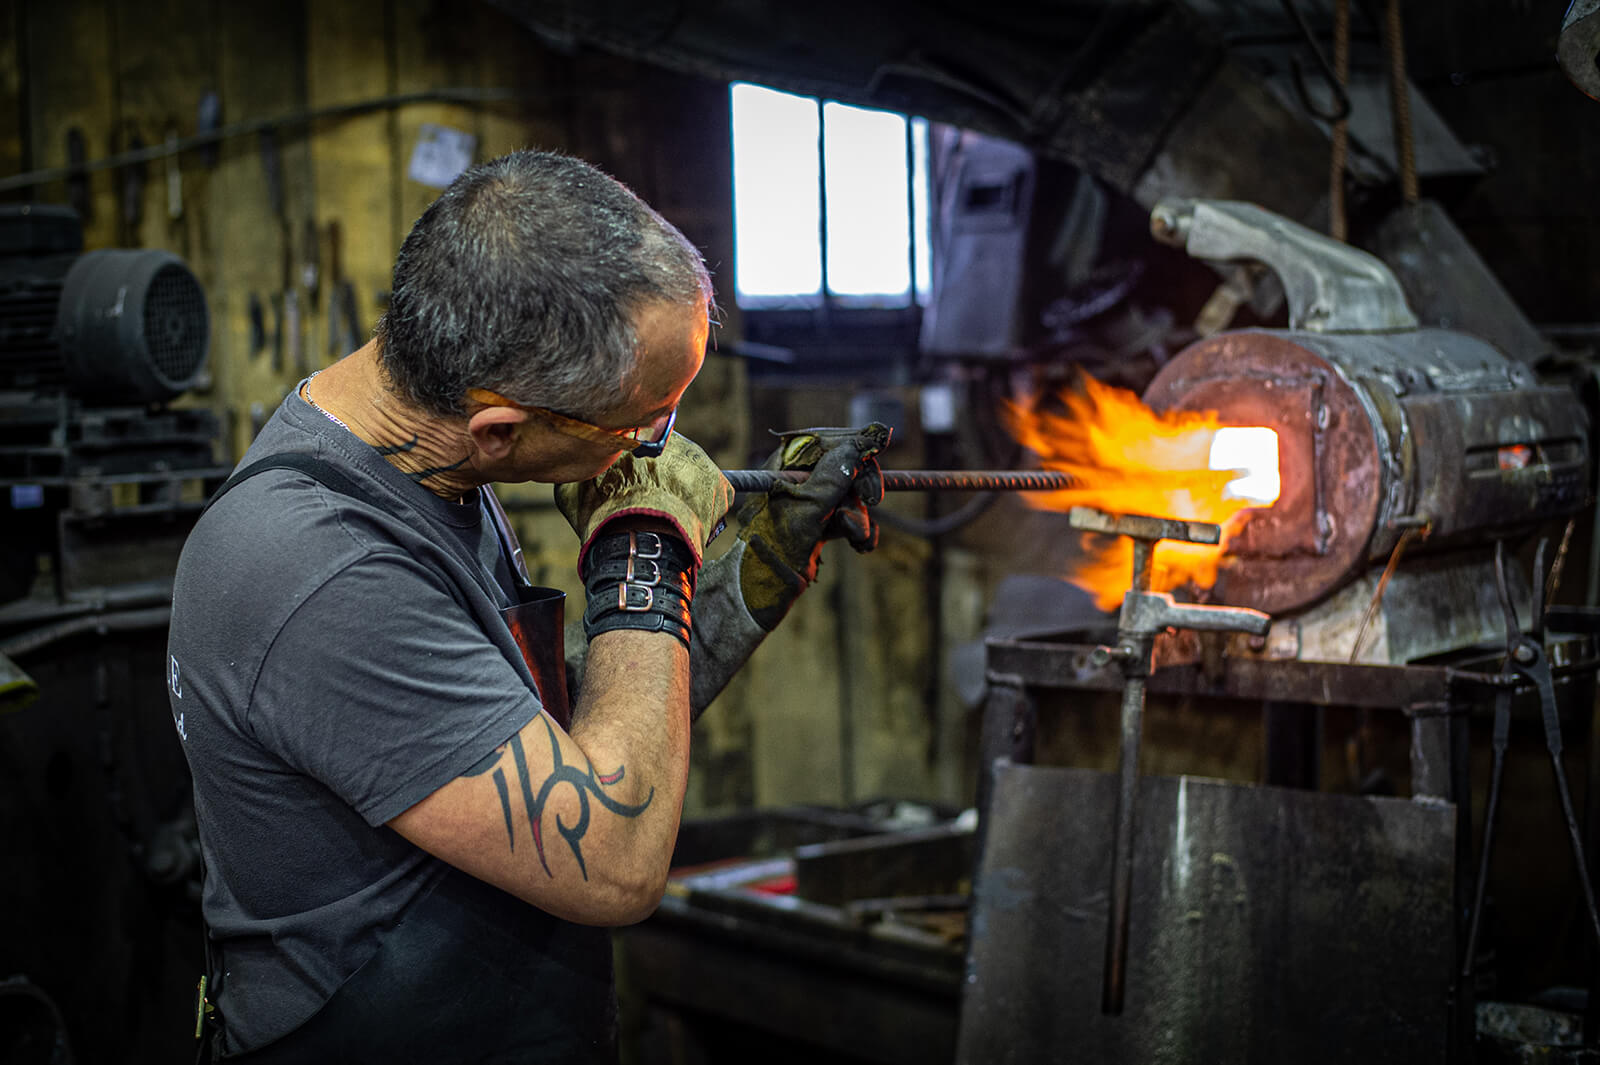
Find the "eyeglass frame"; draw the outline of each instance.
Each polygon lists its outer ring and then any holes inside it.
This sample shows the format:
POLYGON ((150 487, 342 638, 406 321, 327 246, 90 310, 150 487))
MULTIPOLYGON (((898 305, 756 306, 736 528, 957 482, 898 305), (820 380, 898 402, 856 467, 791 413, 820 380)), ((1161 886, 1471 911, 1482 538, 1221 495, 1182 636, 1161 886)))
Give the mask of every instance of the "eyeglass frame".
POLYGON ((639 439, 637 434, 653 425, 621 430, 609 429, 544 408, 519 403, 491 390, 479 388, 469 388, 466 392, 466 399, 489 406, 510 407, 540 416, 559 432, 588 442, 610 446, 639 458, 655 458, 661 455, 674 430, 677 411, 676 405, 667 413, 665 425, 660 440, 648 441, 639 439))

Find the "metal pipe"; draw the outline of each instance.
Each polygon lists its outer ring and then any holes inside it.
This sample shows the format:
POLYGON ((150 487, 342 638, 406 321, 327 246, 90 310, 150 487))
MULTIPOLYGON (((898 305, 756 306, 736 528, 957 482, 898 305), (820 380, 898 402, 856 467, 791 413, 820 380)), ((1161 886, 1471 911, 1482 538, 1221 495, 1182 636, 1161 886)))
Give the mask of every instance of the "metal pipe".
POLYGON ((84 632, 92 632, 103 635, 115 631, 134 631, 158 629, 170 623, 171 607, 156 607, 149 609, 90 614, 17 634, 0 642, 0 653, 13 658, 21 658, 38 651, 56 642, 84 632))
MULTIPOLYGON (((1039 471, 887 470, 882 472, 884 491, 1057 491, 1075 487, 1076 481, 1071 475, 1059 472, 1039 471)), ((809 477, 809 471, 797 470, 770 471, 761 469, 723 470, 736 492, 767 492, 777 480, 803 484, 809 477)))
POLYGON ((1122 700, 1118 788, 1109 903, 1110 908, 1102 991, 1102 1013, 1119 1016, 1123 1011, 1127 978, 1128 937, 1130 921, 1133 863, 1137 821, 1136 813, 1139 780, 1138 765, 1145 695, 1145 677, 1131 675, 1126 677, 1122 700))

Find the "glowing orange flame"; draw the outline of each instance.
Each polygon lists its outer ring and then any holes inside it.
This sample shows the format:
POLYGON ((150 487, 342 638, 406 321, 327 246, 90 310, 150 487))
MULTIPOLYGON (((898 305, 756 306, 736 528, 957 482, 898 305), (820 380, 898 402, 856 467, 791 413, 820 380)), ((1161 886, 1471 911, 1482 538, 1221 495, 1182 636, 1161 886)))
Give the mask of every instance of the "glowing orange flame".
MULTIPOLYGON (((1213 546, 1164 541, 1157 546, 1151 570, 1154 590, 1170 590, 1191 581, 1206 588, 1214 583, 1236 515, 1248 509, 1269 504, 1277 498, 1277 442, 1272 430, 1254 427, 1239 433, 1217 435, 1225 427, 1214 412, 1178 411, 1155 413, 1134 394, 1082 375, 1077 387, 1060 392, 1061 413, 1006 402, 1002 414, 1015 438, 1038 455, 1044 469, 1071 473, 1077 486, 1060 492, 1023 494, 1029 506, 1063 512, 1081 504, 1117 514, 1141 514, 1222 524, 1223 543, 1213 546), (1231 468, 1213 469, 1222 455, 1240 452, 1240 444, 1247 458, 1222 458, 1231 468)), ((1132 541, 1085 534, 1082 559, 1067 578, 1092 594, 1101 609, 1115 609, 1131 584, 1132 541)))

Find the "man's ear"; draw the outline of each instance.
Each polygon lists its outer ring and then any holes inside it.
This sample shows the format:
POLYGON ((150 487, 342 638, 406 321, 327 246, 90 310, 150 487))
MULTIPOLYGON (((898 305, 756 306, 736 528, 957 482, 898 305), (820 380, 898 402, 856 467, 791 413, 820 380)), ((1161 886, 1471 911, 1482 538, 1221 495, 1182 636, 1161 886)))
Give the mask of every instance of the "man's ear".
POLYGON ((489 406, 478 410, 469 417, 468 432, 479 452, 489 461, 497 461, 506 457, 514 450, 518 434, 524 429, 528 417, 525 412, 511 407, 489 406))

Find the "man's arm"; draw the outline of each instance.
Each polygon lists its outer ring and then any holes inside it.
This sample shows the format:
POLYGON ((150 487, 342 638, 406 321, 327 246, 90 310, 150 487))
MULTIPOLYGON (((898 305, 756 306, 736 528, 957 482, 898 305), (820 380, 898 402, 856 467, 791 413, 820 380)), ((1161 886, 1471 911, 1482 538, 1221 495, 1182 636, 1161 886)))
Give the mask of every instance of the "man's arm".
POLYGON ((664 633, 617 631, 599 634, 591 644, 571 736, 543 712, 477 766, 393 819, 389 825, 420 848, 561 918, 584 924, 615 925, 641 920, 659 904, 674 846, 687 779, 689 746, 688 653, 679 640, 664 633))
POLYGON ((674 437, 660 458, 640 460, 625 456, 592 481, 557 487, 556 501, 581 538, 580 564, 589 598, 584 621, 591 645, 569 736, 542 713, 490 757, 389 822, 393 828, 424 850, 561 918, 596 925, 630 924, 652 913, 664 890, 685 794, 689 759, 689 606, 704 547, 732 500, 731 488, 709 456, 686 438, 674 437))

